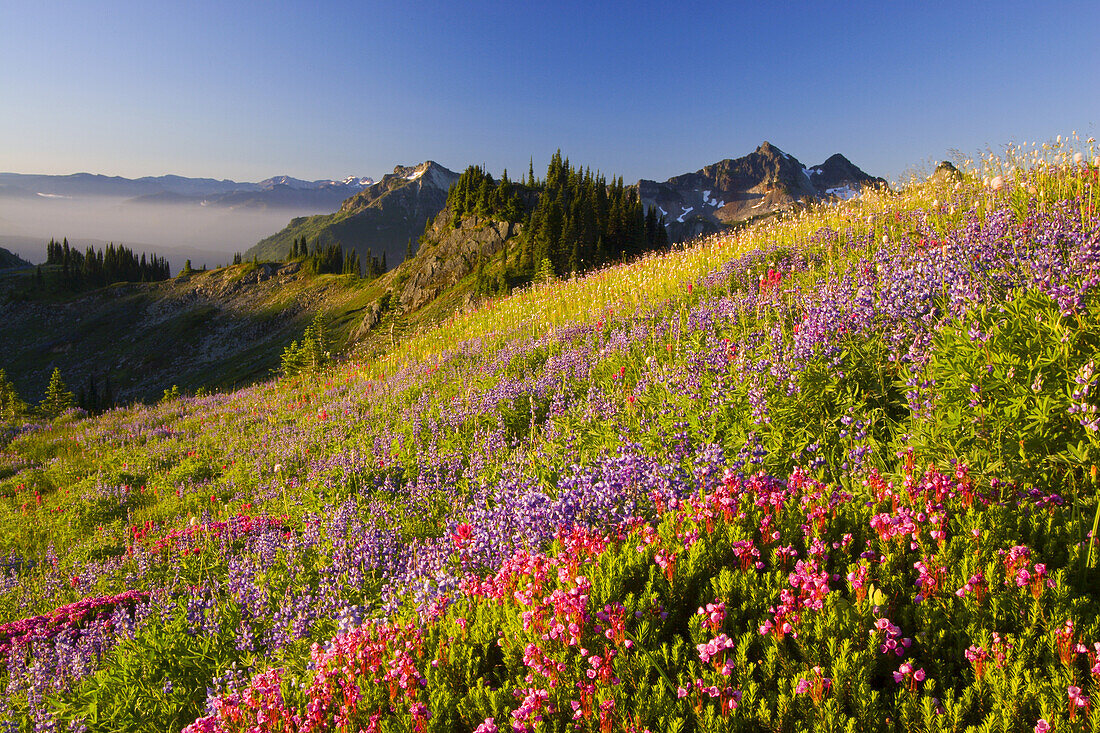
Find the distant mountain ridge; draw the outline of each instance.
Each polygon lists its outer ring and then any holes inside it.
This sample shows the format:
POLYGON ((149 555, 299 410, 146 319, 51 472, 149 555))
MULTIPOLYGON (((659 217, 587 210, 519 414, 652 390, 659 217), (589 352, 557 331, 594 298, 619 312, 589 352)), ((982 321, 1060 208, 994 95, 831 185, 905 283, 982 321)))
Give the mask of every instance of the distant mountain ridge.
POLYGON ((287 176, 275 176, 259 182, 242 182, 170 175, 132 179, 98 174, 80 173, 68 175, 49 175, 0 173, 0 197, 123 197, 138 203, 186 203, 211 206, 263 208, 289 208, 307 206, 335 207, 348 197, 373 184, 372 178, 351 176, 340 180, 327 179, 308 181, 287 176))
POLYGON ((643 179, 638 183, 639 197, 647 209, 654 207, 665 217, 671 240, 680 241, 718 230, 730 224, 785 209, 799 202, 853 198, 868 186, 886 185, 886 180, 868 175, 838 152, 819 165, 808 168, 793 157, 765 140, 753 153, 736 159, 726 159, 707 166, 698 171, 673 177, 664 182, 643 179))

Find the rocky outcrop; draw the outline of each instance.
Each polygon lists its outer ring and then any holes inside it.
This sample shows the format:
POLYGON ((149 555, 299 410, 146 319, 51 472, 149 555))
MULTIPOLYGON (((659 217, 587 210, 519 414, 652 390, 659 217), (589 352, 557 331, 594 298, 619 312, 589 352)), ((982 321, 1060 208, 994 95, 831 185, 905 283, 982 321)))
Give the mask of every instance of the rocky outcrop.
POLYGON ((488 221, 471 216, 463 218, 458 228, 451 226, 451 217, 439 216, 428 232, 427 242, 408 265, 410 269, 398 295, 399 304, 403 310, 409 311, 418 309, 458 283, 475 270, 480 259, 486 260, 504 249, 506 242, 519 233, 520 225, 488 221))
POLYGON ((884 179, 869 176, 838 153, 819 165, 809 169, 792 156, 765 141, 752 153, 739 159, 726 159, 695 172, 673 177, 664 182, 641 180, 638 184, 639 196, 646 208, 656 207, 665 220, 672 241, 681 241, 718 230, 729 224, 786 209, 798 203, 833 198, 850 198, 859 194, 864 186, 885 185, 884 179))
POLYGON ((380 300, 376 300, 364 309, 364 314, 359 326, 351 339, 357 341, 362 340, 380 322, 385 309, 383 304, 380 300))
POLYGON ((961 171, 949 161, 943 161, 938 164, 930 178, 930 180, 952 183, 962 180, 964 177, 961 171))

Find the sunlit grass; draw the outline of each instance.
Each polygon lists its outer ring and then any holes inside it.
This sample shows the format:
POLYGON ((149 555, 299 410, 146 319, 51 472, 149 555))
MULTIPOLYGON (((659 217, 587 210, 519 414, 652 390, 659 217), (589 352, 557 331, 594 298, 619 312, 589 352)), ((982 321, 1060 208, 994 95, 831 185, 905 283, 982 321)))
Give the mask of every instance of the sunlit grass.
MULTIPOLYGON (((991 153, 975 160, 962 160, 960 177, 935 176, 909 182, 898 190, 867 189, 858 199, 817 204, 760 221, 731 233, 702 238, 667 252, 649 254, 625 264, 615 265, 572 278, 531 285, 504 298, 491 298, 457 313, 439 325, 412 335, 381 358, 381 366, 391 369, 410 362, 435 358, 464 342, 478 340, 483 348, 494 348, 516 338, 535 338, 563 325, 594 322, 608 317, 632 315, 683 295, 696 280, 734 258, 752 251, 801 246, 816 232, 825 227, 858 235, 874 234, 874 242, 904 236, 897 223, 902 212, 924 210, 933 229, 946 232, 972 213, 982 219, 999 197, 1009 196, 1022 217, 1030 200, 1040 208, 1047 202, 1076 199, 1083 219, 1095 215, 1100 194, 1096 183, 1097 151, 1093 138, 1082 142, 1074 136, 1044 144, 1008 145, 1003 156, 991 153)), ((848 263, 834 260, 825 252, 829 267, 844 268, 848 263)))

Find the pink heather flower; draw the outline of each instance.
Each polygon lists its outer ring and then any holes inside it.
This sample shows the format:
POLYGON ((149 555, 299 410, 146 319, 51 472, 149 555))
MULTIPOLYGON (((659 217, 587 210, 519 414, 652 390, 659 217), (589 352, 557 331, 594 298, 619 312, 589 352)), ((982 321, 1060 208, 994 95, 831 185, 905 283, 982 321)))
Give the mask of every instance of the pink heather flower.
POLYGON ((1034 733, 1048 733, 1051 729, 1050 724, 1044 719, 1039 719, 1036 723, 1034 727, 1034 733))
POLYGON ((795 691, 796 694, 805 694, 809 692, 811 688, 810 682, 804 678, 800 678, 796 686, 795 691))
POLYGON ((677 697, 681 699, 687 697, 689 693, 687 689, 683 686, 679 686, 677 690, 677 697))
POLYGON ((495 720, 493 717, 489 717, 484 720, 484 722, 475 729, 474 733, 497 733, 498 728, 495 724, 495 720))
POLYGON ((914 672, 913 677, 917 682, 922 682, 925 680, 926 674, 922 667, 914 672))

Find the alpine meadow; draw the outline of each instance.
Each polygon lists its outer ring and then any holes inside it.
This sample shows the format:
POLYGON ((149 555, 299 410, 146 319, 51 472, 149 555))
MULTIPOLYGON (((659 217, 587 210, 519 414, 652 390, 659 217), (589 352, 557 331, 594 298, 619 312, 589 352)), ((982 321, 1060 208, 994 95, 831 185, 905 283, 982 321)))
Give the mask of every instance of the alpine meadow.
MULTIPOLYGON (((497 181, 478 165, 457 176, 435 164, 403 169, 357 194, 370 222, 404 222, 384 196, 437 196, 442 213, 414 220, 422 239, 393 235, 406 260, 324 238, 359 209, 294 220, 279 254, 139 285, 149 297, 200 298, 201 290, 269 279, 304 293, 300 305, 272 321, 286 328, 258 378, 183 390, 166 383, 162 400, 81 406, 57 368, 42 401, 0 371, 0 718, 6 731, 183 731, 187 733, 874 731, 1096 731, 1100 723, 1100 153, 1093 140, 1072 137, 943 166, 892 189, 862 173, 867 185, 813 198, 813 176, 769 183, 763 208, 738 223, 707 219, 703 233, 670 246, 667 225, 695 210, 723 211, 712 187, 664 218, 679 183, 653 184, 656 200, 553 156, 545 180, 497 181), (431 175, 450 186, 429 191, 431 175)), ((42 308, 75 294, 38 288, 26 267, 13 291, 42 308)), ((122 289, 88 281, 76 295, 122 299, 122 289)), ((767 144, 756 151, 780 167, 794 159, 767 144)), ((736 180, 738 161, 724 161, 718 178, 736 180)))

